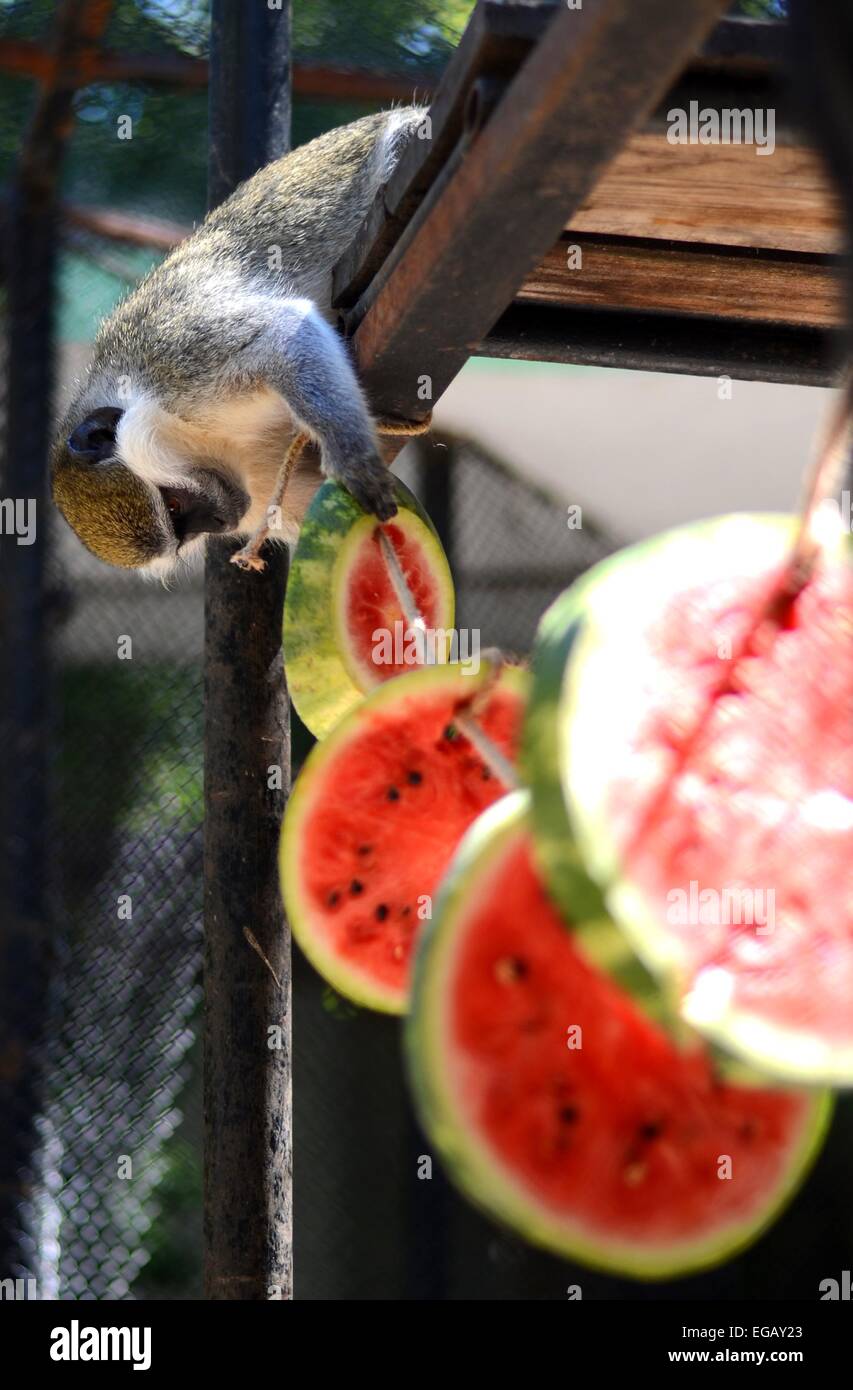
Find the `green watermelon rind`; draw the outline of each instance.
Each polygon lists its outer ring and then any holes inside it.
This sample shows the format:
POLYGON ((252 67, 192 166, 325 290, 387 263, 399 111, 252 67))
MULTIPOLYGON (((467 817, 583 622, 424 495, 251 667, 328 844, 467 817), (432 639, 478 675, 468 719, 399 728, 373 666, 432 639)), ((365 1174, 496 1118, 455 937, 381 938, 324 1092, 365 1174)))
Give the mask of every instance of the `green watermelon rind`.
MULTIPOLYGON (((364 698, 365 691, 353 676, 340 632, 340 601, 338 590, 352 562, 354 530, 358 539, 376 523, 343 486, 330 479, 319 488, 306 513, 290 566, 283 619, 283 646, 290 697, 303 723, 318 738, 322 738, 364 698)), ((395 479, 395 498, 399 509, 394 523, 414 532, 430 559, 433 577, 439 589, 442 622, 435 625, 450 629, 454 621, 454 587, 447 559, 433 524, 416 498, 400 479, 395 479)))
POLYGON ((466 834, 444 878, 432 920, 419 943, 414 970, 411 1011, 405 1025, 405 1052, 411 1085, 423 1127, 457 1186, 484 1213, 519 1233, 531 1243, 602 1272, 651 1281, 684 1276, 721 1264, 757 1240, 795 1195, 824 1142, 832 1111, 832 1095, 814 1090, 805 1093, 813 1111, 811 1119, 804 1118, 802 1142, 794 1150, 771 1203, 752 1221, 715 1237, 675 1248, 671 1244, 641 1252, 631 1243, 593 1238, 549 1213, 515 1182, 485 1143, 469 1130, 455 1107, 449 1067, 441 1045, 447 974, 457 929, 481 883, 501 861, 509 841, 521 831, 530 806, 526 792, 513 792, 483 812, 466 834))
MULTIPOLYGON (((360 704, 341 720, 327 737, 312 749, 294 785, 282 825, 279 848, 279 871, 281 891, 286 913, 294 936, 305 955, 317 971, 336 991, 361 1007, 399 1016, 406 1011, 407 1001, 401 1000, 396 990, 380 986, 346 963, 318 937, 311 927, 312 910, 301 888, 301 851, 300 830, 303 819, 311 807, 313 775, 343 753, 349 740, 371 716, 372 712, 407 697, 414 688, 455 688, 467 698, 493 680, 494 666, 484 660, 476 674, 465 674, 460 664, 423 667, 393 678, 360 699, 360 704)), ((523 699, 527 689, 528 674, 519 668, 506 666, 497 678, 499 687, 516 690, 523 699)))
POLYGON ((521 766, 530 791, 534 858, 549 895, 568 924, 576 931, 578 921, 596 923, 595 933, 585 933, 584 949, 588 957, 617 981, 655 1022, 666 1029, 679 1045, 690 1045, 690 1032, 679 1018, 676 995, 669 979, 658 979, 611 916, 601 888, 589 874, 569 818, 560 771, 564 723, 560 717, 564 675, 572 646, 580 631, 585 593, 593 580, 583 576, 555 601, 540 620, 533 657, 531 690, 522 731, 521 766))
MULTIPOLYGON (((575 594, 577 626, 558 689, 554 684, 553 664, 545 663, 539 687, 535 676, 531 706, 550 701, 552 733, 556 735, 558 771, 546 768, 542 756, 542 737, 527 764, 538 800, 537 835, 548 835, 544 809, 546 794, 552 809, 559 789, 565 818, 559 833, 569 832, 591 874, 602 889, 607 907, 642 961, 672 997, 680 997, 682 1018, 708 1041, 756 1071, 782 1083, 839 1086, 853 1085, 853 1046, 842 1050, 815 1037, 810 1045, 802 1031, 768 1024, 753 1012, 731 1008, 712 1022, 693 1010, 678 947, 660 928, 658 915, 641 890, 625 877, 609 829, 605 797, 608 778, 602 775, 605 701, 601 692, 608 679, 619 690, 630 689, 621 654, 611 640, 614 615, 629 623, 632 609, 641 622, 644 612, 660 610, 670 592, 680 550, 688 567, 701 546, 710 563, 721 548, 745 544, 745 527, 752 545, 762 535, 770 565, 783 562, 795 533, 796 518, 785 513, 736 513, 679 527, 619 552, 591 570, 563 599, 575 594), (597 658, 600 662, 595 688, 590 692, 589 667, 597 658)), ((728 1075, 737 1061, 723 1063, 728 1075)), ((552 612, 552 628, 557 622, 556 604, 552 612)))

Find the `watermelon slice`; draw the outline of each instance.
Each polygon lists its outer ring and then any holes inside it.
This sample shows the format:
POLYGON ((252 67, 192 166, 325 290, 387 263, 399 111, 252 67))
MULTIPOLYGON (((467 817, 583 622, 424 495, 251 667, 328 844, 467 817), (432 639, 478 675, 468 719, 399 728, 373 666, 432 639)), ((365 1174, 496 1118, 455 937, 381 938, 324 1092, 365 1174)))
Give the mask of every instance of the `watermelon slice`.
POLYGON ((704 1048, 678 1049, 610 978, 591 964, 584 947, 551 905, 534 865, 525 793, 513 793, 486 811, 468 833, 444 880, 434 920, 421 940, 416 962, 407 1049, 414 1092, 425 1129, 461 1189, 478 1205, 534 1242, 598 1268, 639 1278, 671 1278, 720 1262, 756 1238, 795 1191, 821 1144, 831 1107, 826 1093, 728 1085, 715 1074, 704 1048))
POLYGON ((302 721, 320 739, 374 687, 428 659, 447 660, 454 618, 454 588, 446 557, 432 524, 412 493, 397 479, 394 492, 399 511, 391 521, 380 525, 340 484, 329 480, 319 488, 305 517, 290 568, 284 615, 283 641, 289 692, 302 721), (420 632, 408 623, 388 562, 386 544, 391 550, 423 624, 420 632))
POLYGON ((457 664, 422 668, 387 683, 371 694, 311 752, 296 783, 283 824, 280 854, 282 893, 294 934, 311 962, 338 991, 366 1007, 401 1014, 407 1005, 412 948, 417 933, 431 911, 431 898, 461 836, 478 813, 508 790, 453 721, 469 715, 504 757, 514 758, 520 731, 525 685, 524 672, 506 667, 498 674, 485 662, 475 676, 457 664))
POLYGON ((638 953, 653 970, 674 980, 686 1021, 749 1063, 787 1080, 853 1084, 853 576, 842 549, 827 557, 776 628, 756 640, 755 625, 777 583, 793 534, 793 518, 734 515, 678 530, 628 550, 598 566, 555 605, 543 623, 527 749, 542 862, 552 880, 562 844, 571 863, 575 844, 638 953))

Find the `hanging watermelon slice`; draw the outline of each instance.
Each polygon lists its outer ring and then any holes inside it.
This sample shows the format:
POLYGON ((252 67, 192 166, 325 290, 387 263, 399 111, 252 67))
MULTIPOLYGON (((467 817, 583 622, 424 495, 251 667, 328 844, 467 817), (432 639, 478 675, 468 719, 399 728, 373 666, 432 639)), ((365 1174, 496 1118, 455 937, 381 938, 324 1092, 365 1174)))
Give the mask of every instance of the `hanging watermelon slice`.
POLYGON ((381 686, 359 704, 310 754, 298 778, 283 822, 280 855, 282 893, 294 934, 311 962, 340 993, 367 1007, 398 1014, 407 1007, 412 949, 417 935, 431 912, 432 896, 461 836, 480 812, 508 789, 463 729, 475 724, 499 755, 511 762, 516 756, 526 685, 524 673, 515 668, 495 669, 485 662, 476 675, 457 664, 422 668, 381 686))
POLYGON ((814 576, 769 632, 755 632, 791 547, 793 517, 729 516, 677 530, 613 557, 590 572, 554 606, 542 623, 526 742, 541 863, 558 895, 573 865, 586 865, 642 959, 659 975, 674 980, 684 1018, 717 1043, 784 1080, 853 1084, 853 575, 843 546, 824 557, 814 576))
POLYGON ((830 1111, 827 1094, 731 1084, 720 1078, 702 1046, 678 1047, 593 960, 595 922, 578 935, 554 909, 535 868, 525 793, 514 793, 485 811, 465 838, 444 879, 436 911, 417 951, 411 1012, 406 1031, 410 1075, 423 1125, 456 1183, 476 1204, 535 1243, 598 1268, 643 1279, 682 1275, 725 1260, 757 1237, 795 1192, 821 1144, 830 1111))
POLYGON ((430 520, 408 488, 397 479, 394 490, 399 512, 384 525, 364 510, 341 484, 329 480, 319 488, 305 517, 290 568, 284 613, 283 644, 290 697, 302 721, 320 739, 374 687, 426 661, 447 661, 454 619, 454 588, 446 557, 430 520), (403 606, 411 597, 421 621, 413 625, 403 606))

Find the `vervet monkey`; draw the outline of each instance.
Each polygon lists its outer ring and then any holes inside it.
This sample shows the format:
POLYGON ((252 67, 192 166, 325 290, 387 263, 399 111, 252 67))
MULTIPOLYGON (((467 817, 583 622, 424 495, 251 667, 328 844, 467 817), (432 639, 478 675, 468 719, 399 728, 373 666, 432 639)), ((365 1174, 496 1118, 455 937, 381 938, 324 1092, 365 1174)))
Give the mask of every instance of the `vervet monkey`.
MULTIPOLYGON (((384 521, 394 514, 393 480, 381 460, 375 427, 342 341, 329 323, 332 270, 426 114, 417 107, 378 113, 327 133, 265 168, 243 184, 121 302, 97 333, 91 368, 64 417, 51 458, 53 499, 86 547, 107 563, 162 575, 203 546, 205 533, 254 534, 257 551, 269 519, 267 513, 289 447, 300 432, 318 444, 322 473, 340 480, 366 508, 384 521)), ((318 481, 316 470, 302 459, 289 480, 278 539, 291 540, 318 481)))

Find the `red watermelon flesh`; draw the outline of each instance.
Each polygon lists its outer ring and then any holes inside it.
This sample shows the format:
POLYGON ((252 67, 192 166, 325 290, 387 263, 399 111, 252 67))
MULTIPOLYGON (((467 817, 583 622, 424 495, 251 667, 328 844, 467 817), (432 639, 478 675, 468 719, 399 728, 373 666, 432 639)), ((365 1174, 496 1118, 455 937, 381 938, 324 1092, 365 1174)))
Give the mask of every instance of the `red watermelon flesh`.
POLYGON ((442 944, 443 921, 437 923, 433 988, 429 990, 430 962, 417 977, 413 1077, 425 1082, 423 1111, 428 1133, 447 1136, 449 1163, 474 1198, 538 1242, 598 1265, 653 1278, 715 1262, 756 1234, 790 1193, 819 1141, 826 1113, 826 1098, 811 1092, 728 1085, 717 1077, 704 1050, 680 1051, 609 977, 587 963, 547 896, 533 867, 529 834, 522 827, 452 909, 447 944, 442 944), (567 1029, 580 1028, 581 1048, 567 1046, 567 1029), (721 1176, 721 1163, 728 1158, 730 1177, 721 1176))
MULTIPOLYGON (((364 689, 408 671, 421 662, 415 660, 411 629, 403 614, 400 601, 390 575, 377 526, 368 540, 364 541, 348 566, 342 644, 345 648, 345 658, 353 676, 359 679, 364 689), (376 632, 391 634, 395 660, 376 662, 376 632)), ((415 610, 430 633, 440 629, 446 613, 445 594, 436 584, 433 572, 434 556, 426 553, 419 535, 391 521, 381 528, 397 559, 401 573, 415 610)), ((446 643, 439 655, 443 659, 447 656, 446 643)))
POLYGON ((766 587, 720 585, 677 596, 649 631, 650 672, 659 672, 650 714, 638 721, 623 781, 614 783, 610 797, 612 822, 625 855, 625 873, 648 898, 680 959, 698 1014, 719 1008, 759 1014, 763 1024, 820 1035, 829 1046, 850 1041, 853 991, 853 579, 846 565, 823 569, 790 606, 772 639, 733 663, 730 682, 715 653, 721 633, 743 630, 766 592, 766 587), (650 780, 640 796, 631 767, 675 768, 660 784, 650 780), (683 739, 710 694, 711 702, 688 743, 683 739))
POLYGON ((523 710, 523 673, 508 668, 488 690, 491 677, 485 665, 478 677, 464 675, 459 666, 449 665, 414 671, 378 688, 311 753, 299 778, 284 822, 281 852, 282 891, 295 934, 309 958, 336 989, 366 1006, 399 1013, 407 1006, 412 951, 418 931, 429 918, 433 893, 462 835, 479 813, 508 790, 453 722, 477 697, 475 719, 482 732, 507 759, 515 759, 523 710))

